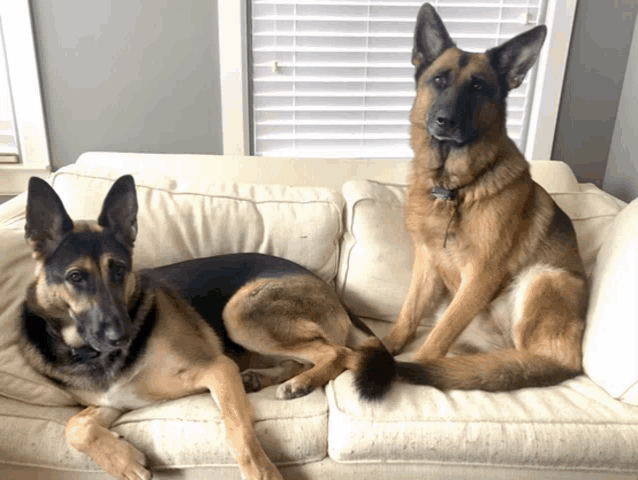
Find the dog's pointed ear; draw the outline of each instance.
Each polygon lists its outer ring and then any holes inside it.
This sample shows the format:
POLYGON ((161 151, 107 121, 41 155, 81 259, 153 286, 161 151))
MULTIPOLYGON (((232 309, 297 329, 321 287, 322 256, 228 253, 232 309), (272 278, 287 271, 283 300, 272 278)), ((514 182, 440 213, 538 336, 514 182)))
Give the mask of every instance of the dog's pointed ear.
POLYGON ((28 184, 25 231, 25 237, 38 257, 45 258, 54 252, 64 235, 73 230, 73 222, 67 213, 59 196, 47 182, 37 177, 31 177, 28 184))
POLYGON ((112 231, 118 240, 130 248, 132 248, 137 234, 137 218, 138 206, 134 178, 130 175, 125 175, 116 180, 110 189, 103 203, 102 210, 98 218, 98 224, 103 227, 112 231))
POLYGON ((417 16, 412 53, 412 62, 415 67, 420 68, 426 68, 446 50, 455 46, 440 17, 432 5, 428 3, 424 3, 421 7, 417 16))
POLYGON ((539 57, 540 51, 546 37, 547 29, 544 25, 540 25, 511 39, 505 43, 497 47, 490 49, 487 53, 499 76, 504 76, 504 83, 509 91, 521 85, 527 73, 539 57))

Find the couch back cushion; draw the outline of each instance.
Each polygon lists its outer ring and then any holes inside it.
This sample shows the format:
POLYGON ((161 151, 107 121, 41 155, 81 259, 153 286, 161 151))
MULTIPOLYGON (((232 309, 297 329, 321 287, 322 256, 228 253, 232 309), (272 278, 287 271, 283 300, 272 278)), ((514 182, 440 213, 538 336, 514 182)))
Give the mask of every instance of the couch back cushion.
POLYGON ((22 305, 26 288, 33 279, 35 263, 32 257, 32 253, 24 238, 24 226, 18 227, 0 226, 0 243, 2 250, 0 257, 0 292, 0 395, 15 399, 37 404, 58 406, 75 404, 74 400, 63 390, 59 388, 52 382, 39 374, 28 365, 19 352, 18 346, 22 305))
MULTIPOLYGON (((139 204, 138 233, 134 253, 134 264, 139 268, 158 266, 192 258, 238 252, 260 252, 285 257, 310 269, 328 281, 334 280, 338 267, 339 240, 342 234, 342 213, 344 202, 339 192, 325 188, 246 184, 222 181, 218 182, 213 178, 195 178, 191 175, 188 180, 164 177, 156 171, 133 170, 139 204)), ((96 219, 107 191, 124 170, 82 165, 74 165, 56 172, 51 179, 51 184, 58 193, 72 218, 96 219)))
MULTIPOLYGON (((338 269, 339 243, 342 233, 342 213, 344 202, 339 192, 325 188, 238 184, 205 178, 183 181, 162 177, 157 171, 131 170, 136 180, 139 207, 138 222, 139 231, 134 252, 134 265, 139 268, 158 266, 192 258, 236 252, 261 252, 285 257, 307 267, 328 282, 334 281, 338 269)), ((0 259, 0 271, 5 272, 0 279, 0 395, 42 405, 71 405, 74 401, 51 382, 28 367, 17 351, 20 309, 25 290, 33 276, 34 263, 24 238, 24 221, 16 217, 11 223, 0 228, 0 243, 4 252, 0 259)), ((50 181, 73 219, 96 219, 106 193, 123 171, 102 167, 73 165, 62 169, 51 176, 50 181)))

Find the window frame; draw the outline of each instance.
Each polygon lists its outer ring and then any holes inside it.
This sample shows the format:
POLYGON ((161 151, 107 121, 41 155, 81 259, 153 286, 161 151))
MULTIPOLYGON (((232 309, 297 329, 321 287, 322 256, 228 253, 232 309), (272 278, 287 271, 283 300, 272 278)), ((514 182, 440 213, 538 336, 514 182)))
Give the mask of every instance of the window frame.
POLYGON ((551 154, 553 145, 569 50, 571 43, 573 27, 578 0, 548 0, 545 23, 548 31, 544 47, 541 52, 538 62, 538 68, 531 107, 526 141, 525 156, 528 160, 551 160, 551 154))
MULTIPOLYGON (((223 153, 233 155, 249 155, 251 151, 250 101, 248 81, 250 69, 248 63, 248 2, 232 0, 218 0, 219 39, 223 138, 223 153)), ((528 130, 524 153, 527 159, 550 159, 554 137, 573 25, 578 0, 548 0, 545 23, 548 29, 547 39, 540 55, 532 102, 529 112, 528 130)))
POLYGON ((24 191, 29 178, 34 175, 44 178, 50 173, 50 157, 44 118, 43 101, 40 86, 29 0, 13 0, 9 2, 0 2, 0 18, 2 22, 8 75, 15 120, 16 139, 19 155, 19 163, 0 163, 0 196, 14 196, 24 191))

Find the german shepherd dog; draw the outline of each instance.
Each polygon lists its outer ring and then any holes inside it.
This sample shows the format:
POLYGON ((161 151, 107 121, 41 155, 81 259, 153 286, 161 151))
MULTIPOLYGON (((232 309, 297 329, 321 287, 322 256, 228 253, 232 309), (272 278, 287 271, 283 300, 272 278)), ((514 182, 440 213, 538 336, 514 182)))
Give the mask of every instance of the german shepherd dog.
POLYGON ((504 391, 528 387, 553 385, 581 373, 582 345, 588 289, 572 223, 544 189, 531 179, 528 164, 506 132, 506 98, 509 91, 519 86, 537 58, 546 35, 546 26, 538 26, 484 53, 469 53, 456 48, 434 7, 425 3, 418 13, 411 60, 416 69, 416 97, 410 114, 412 147, 414 156, 407 194, 406 224, 416 248, 409 291, 397 320, 381 345, 373 339, 362 353, 356 375, 358 390, 364 398, 381 398, 394 379, 443 389, 479 389, 489 391, 504 391), (410 363, 395 362, 391 355, 400 352, 416 331, 421 319, 435 311, 445 297, 450 303, 410 363))
POLYGON ((250 480, 283 478, 264 453, 253 428, 252 409, 244 388, 252 391, 278 383, 277 398, 288 399, 304 395, 339 375, 351 350, 345 346, 351 325, 350 318, 332 288, 305 268, 281 258, 257 254, 238 254, 199 259, 139 272, 132 271, 132 252, 137 230, 137 199, 133 176, 120 177, 108 192, 96 222, 72 221, 55 191, 44 181, 34 177, 29 181, 25 231, 36 260, 35 279, 27 290, 22 323, 21 351, 32 366, 70 392, 86 409, 69 419, 65 429, 67 441, 76 449, 87 454, 108 473, 124 479, 149 479, 142 452, 107 429, 125 411, 209 390, 221 410, 228 438, 243 477, 250 480), (240 370, 250 366, 257 353, 285 360, 262 370, 240 370))

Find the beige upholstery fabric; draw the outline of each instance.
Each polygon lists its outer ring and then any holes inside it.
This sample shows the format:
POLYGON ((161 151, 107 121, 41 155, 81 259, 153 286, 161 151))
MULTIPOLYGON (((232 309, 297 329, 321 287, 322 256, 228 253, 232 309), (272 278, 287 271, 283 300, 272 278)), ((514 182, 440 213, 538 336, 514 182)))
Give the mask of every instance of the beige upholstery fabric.
POLYGON ((74 405, 74 401, 69 395, 50 381, 33 370, 20 355, 18 348, 21 308, 25 290, 33 278, 34 262, 31 257, 31 251, 24 238, 24 224, 19 228, 0 227, 0 243, 3 253, 0 257, 0 313, 0 395, 40 405, 74 405))
MULTIPOLYGON (((139 409, 125 414, 114 423, 113 430, 122 435, 131 443, 145 453, 149 466, 153 468, 182 468, 192 466, 236 466, 226 441, 224 428, 218 407, 209 395, 201 394, 166 403, 150 408, 139 409)), ((255 410, 255 429, 266 452, 276 464, 285 465, 298 464, 320 460, 326 456, 327 444, 327 400, 323 391, 316 391, 307 396, 288 401, 275 400, 275 388, 271 387, 249 395, 255 410)), ((0 463, 48 467, 60 469, 95 471, 100 469, 89 458, 71 448, 64 439, 64 425, 69 417, 80 411, 79 407, 50 408, 25 404, 21 402, 3 399, 0 415, 0 463)))
MULTIPOLYGON (((337 273, 339 240, 342 232, 341 212, 344 203, 338 192, 325 188, 243 184, 228 182, 216 182, 214 178, 190 177, 180 180, 134 170, 139 204, 138 229, 134 261, 137 267, 157 266, 191 258, 235 252, 263 252, 285 257, 309 268, 326 280, 333 280, 337 273)), ((73 165, 56 172, 50 180, 60 196, 72 218, 96 218, 108 189, 121 174, 121 170, 80 165, 73 165)))
POLYGON ((413 258, 413 250, 412 241, 404 225, 405 186, 392 185, 369 181, 353 181, 344 183, 343 194, 346 200, 346 210, 345 215, 346 229, 342 243, 340 267, 337 283, 337 289, 345 304, 357 314, 366 317, 394 321, 408 290, 413 258))
MULTIPOLYGON (((614 400, 605 391, 584 375, 554 387, 524 389, 513 392, 492 393, 477 391, 458 391, 442 392, 433 388, 396 383, 382 402, 362 402, 353 388, 353 374, 347 371, 328 386, 329 415, 329 455, 338 462, 363 464, 381 462, 417 464, 484 465, 503 467, 514 465, 521 467, 562 469, 579 468, 584 470, 623 471, 636 470, 635 451, 625 446, 638 444, 638 407, 614 400)), ((428 330, 420 327, 416 337, 397 359, 408 360, 424 339, 428 330)), ((389 331, 390 323, 365 318, 369 327, 382 338, 389 331)))
POLYGON ((461 391, 442 392, 433 388, 404 385, 393 388, 384 402, 360 402, 353 388, 351 372, 346 372, 330 385, 327 392, 330 404, 329 437, 329 455, 338 462, 398 462, 419 463, 438 462, 536 466, 624 469, 635 469, 635 451, 625 446, 638 444, 638 409, 614 400, 590 380, 583 376, 558 386, 539 389, 526 389, 510 393, 465 392, 461 391))
POLYGON ((584 341, 585 356, 584 363, 587 372, 595 382, 607 390, 609 394, 624 401, 638 405, 638 296, 636 281, 638 274, 638 199, 618 215, 600 251, 592 280, 592 287, 589 310, 589 322, 584 341))

